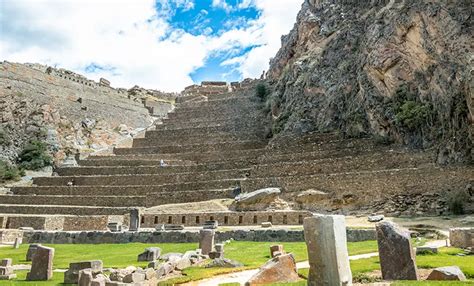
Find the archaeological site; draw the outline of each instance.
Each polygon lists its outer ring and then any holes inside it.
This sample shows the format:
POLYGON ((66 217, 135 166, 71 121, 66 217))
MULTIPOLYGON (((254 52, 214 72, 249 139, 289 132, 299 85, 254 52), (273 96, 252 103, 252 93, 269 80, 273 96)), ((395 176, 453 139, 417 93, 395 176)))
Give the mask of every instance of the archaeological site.
MULTIPOLYGON (((201 25, 214 25, 203 18, 215 14, 228 19, 255 11, 255 17, 231 31, 254 35, 261 22, 280 23, 294 9, 290 27, 275 34, 278 45, 273 54, 252 54, 253 49, 269 48, 271 42, 253 43, 244 53, 216 65, 219 69, 251 60, 255 66, 264 57, 265 72, 252 76, 242 71, 238 77, 223 77, 210 71, 203 77, 197 77, 202 67, 194 63, 192 69, 184 68, 190 85, 159 89, 166 81, 157 77, 155 86, 135 80, 158 68, 175 77, 172 69, 202 52, 194 41, 178 62, 150 61, 141 70, 135 54, 119 54, 131 69, 120 69, 98 61, 84 69, 72 64, 75 57, 87 56, 68 52, 68 45, 58 43, 56 51, 40 54, 42 42, 17 51, 16 44, 6 44, 24 28, 9 15, 34 0, 0 3, 0 219, 0 285, 69 285, 94 286, 145 285, 307 285, 315 286, 382 285, 474 285, 474 21, 472 1, 410 0, 292 0, 208 1, 205 11, 196 0, 151 0, 157 18, 162 8, 173 17, 163 16, 171 28, 174 17, 185 17, 197 9, 201 25), (129 70, 132 85, 123 87, 129 70), (274 10, 280 11, 275 20, 268 20, 274 10)), ((180 26, 176 34, 160 35, 158 40, 174 45, 203 36, 211 47, 232 32, 209 32, 196 36, 180 26)), ((139 41, 147 33, 135 24, 135 34, 127 41, 139 41)), ((115 4, 133 15, 132 1, 125 0, 115 4)), ((109 24, 97 28, 101 39, 109 39, 109 24)), ((49 10, 64 9, 60 1, 46 1, 49 10)), ((44 37, 44 41, 61 41, 59 35, 44 37)), ((136 53, 145 56, 147 40, 136 53)), ((129 38, 127 29, 113 34, 129 38)), ((226 53, 213 51, 204 60, 226 53)), ((95 4, 87 4, 93 19, 95 4)), ((18 36, 20 46, 28 37, 18 36)), ((88 37, 78 30, 77 37, 88 37)))

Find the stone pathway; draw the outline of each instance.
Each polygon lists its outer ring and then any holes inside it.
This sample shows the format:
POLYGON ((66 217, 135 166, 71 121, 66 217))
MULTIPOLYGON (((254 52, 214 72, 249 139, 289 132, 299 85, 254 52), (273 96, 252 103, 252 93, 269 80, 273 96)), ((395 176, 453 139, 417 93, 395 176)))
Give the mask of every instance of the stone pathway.
MULTIPOLYGON (((243 286, 254 274, 258 272, 258 269, 254 269, 252 270, 248 270, 216 276, 212 278, 198 281, 191 282, 181 285, 190 286, 214 286, 225 283, 239 283, 243 286)), ((378 252, 349 256, 349 260, 355 260, 364 259, 373 257, 378 256, 378 252)), ((446 246, 446 240, 428 241, 424 246, 435 247, 439 248, 446 246)), ((309 268, 309 262, 307 261, 297 263, 297 268, 300 269, 309 268)))

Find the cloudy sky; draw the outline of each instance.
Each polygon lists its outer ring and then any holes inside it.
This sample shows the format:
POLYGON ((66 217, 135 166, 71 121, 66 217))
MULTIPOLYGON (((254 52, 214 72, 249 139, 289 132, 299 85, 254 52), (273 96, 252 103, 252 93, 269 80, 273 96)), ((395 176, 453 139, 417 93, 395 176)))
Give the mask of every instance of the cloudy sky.
POLYGON ((116 87, 130 87, 135 84, 145 87, 169 91, 178 91, 188 85, 206 80, 221 80, 232 81, 250 77, 259 77, 263 70, 267 69, 269 60, 279 49, 281 35, 288 33, 292 27, 303 0, 0 0, 0 59, 15 62, 35 62, 70 69, 94 79, 105 77, 116 87))

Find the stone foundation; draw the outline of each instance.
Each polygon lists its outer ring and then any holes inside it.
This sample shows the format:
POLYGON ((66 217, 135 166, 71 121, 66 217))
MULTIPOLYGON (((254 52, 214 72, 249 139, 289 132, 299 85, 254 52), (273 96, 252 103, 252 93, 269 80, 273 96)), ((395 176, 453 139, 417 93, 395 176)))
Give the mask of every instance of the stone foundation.
MULTIPOLYGON (((199 239, 199 231, 194 231, 146 232, 147 231, 135 232, 107 232, 101 231, 79 232, 60 232, 34 231, 24 232, 23 243, 29 243, 60 244, 98 244, 107 243, 111 244, 120 243, 184 243, 189 242, 198 243, 199 239)), ((273 242, 304 242, 304 235, 302 230, 273 230, 250 230, 216 231, 215 242, 222 242, 231 239, 238 241, 273 242)), ((352 242, 372 240, 376 240, 375 229, 347 229, 347 241, 352 242)))
POLYGON ((22 238, 23 236, 23 231, 19 230, 7 229, 0 229, 0 244, 10 243, 14 243, 16 238, 22 238))
MULTIPOLYGON (((30 227, 36 230, 55 231, 70 231, 93 230, 101 231, 102 230, 107 230, 107 225, 109 220, 114 221, 123 216, 54 216, 16 215, 6 216, 0 217, 6 223, 3 223, 2 228, 9 229, 17 229, 21 227, 30 227)), ((123 218, 119 221, 124 222, 123 218)))

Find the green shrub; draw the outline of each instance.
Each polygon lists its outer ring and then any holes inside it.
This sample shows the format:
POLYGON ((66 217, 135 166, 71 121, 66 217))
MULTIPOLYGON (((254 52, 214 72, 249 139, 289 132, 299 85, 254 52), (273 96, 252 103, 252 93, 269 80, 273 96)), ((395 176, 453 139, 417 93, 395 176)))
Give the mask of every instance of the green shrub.
POLYGON ((256 95, 261 101, 265 101, 266 98, 269 94, 269 90, 267 86, 263 83, 258 83, 255 89, 256 95))
POLYGON ((44 167, 52 165, 52 158, 47 153, 46 144, 37 140, 33 140, 25 146, 19 156, 19 160, 20 167, 29 170, 38 170, 44 167))
POLYGON ((448 198, 448 205, 449 211, 456 215, 461 215, 465 213, 465 202, 469 201, 469 195, 464 191, 452 191, 448 198))
POLYGON ((9 163, 2 160, 0 160, 0 183, 4 183, 6 181, 13 180, 15 181, 20 179, 20 177, 24 175, 24 171, 20 170, 15 166, 9 163))
POLYGON ((410 130, 416 130, 426 122, 428 117, 430 113, 430 109, 428 105, 415 102, 416 101, 407 101, 402 104, 398 112, 395 117, 397 123, 402 126, 406 127, 410 130))

